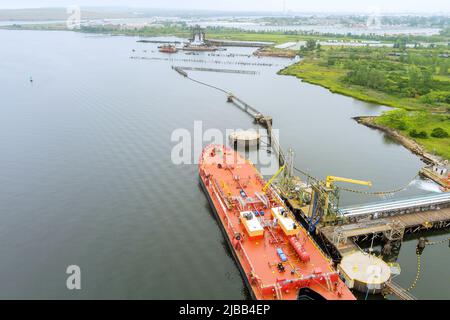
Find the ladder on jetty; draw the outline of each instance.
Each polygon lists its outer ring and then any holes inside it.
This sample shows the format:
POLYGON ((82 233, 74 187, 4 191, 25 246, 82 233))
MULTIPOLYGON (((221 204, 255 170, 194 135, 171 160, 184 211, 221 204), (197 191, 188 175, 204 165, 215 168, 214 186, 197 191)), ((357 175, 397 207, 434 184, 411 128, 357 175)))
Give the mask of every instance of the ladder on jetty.
POLYGON ((391 293, 397 296, 398 297, 402 300, 417 300, 417 298, 413 296, 413 295, 396 283, 391 280, 386 283, 386 289, 391 293))

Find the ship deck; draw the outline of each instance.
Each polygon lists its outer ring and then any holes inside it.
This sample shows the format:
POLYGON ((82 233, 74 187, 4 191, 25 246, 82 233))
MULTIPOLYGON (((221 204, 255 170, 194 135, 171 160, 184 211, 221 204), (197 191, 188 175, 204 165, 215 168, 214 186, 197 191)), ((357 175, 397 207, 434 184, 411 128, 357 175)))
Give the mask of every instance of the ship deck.
POLYGON ((353 295, 340 279, 335 270, 331 267, 331 263, 301 225, 296 223, 292 213, 288 211, 277 194, 270 187, 264 194, 263 189, 265 182, 253 165, 231 149, 221 146, 208 146, 203 152, 199 166, 201 180, 223 228, 246 280, 257 299, 297 299, 298 289, 302 287, 309 287, 327 299, 354 299, 353 295), (243 212, 252 215, 250 221, 243 218, 243 212), (284 215, 277 215, 277 207, 284 215), (291 241, 299 244, 296 249, 291 241), (308 257, 301 256, 302 252, 306 252, 308 257), (252 227, 248 226, 252 220, 252 227))

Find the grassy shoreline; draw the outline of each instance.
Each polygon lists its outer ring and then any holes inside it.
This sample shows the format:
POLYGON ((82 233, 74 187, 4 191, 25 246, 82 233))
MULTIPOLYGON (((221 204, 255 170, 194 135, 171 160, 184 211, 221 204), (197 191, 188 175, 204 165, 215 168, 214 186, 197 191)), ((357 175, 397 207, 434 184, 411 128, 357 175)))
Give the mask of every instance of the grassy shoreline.
MULTIPOLYGON (((345 67, 326 64, 327 50, 317 53, 306 53, 304 60, 280 70, 278 74, 294 76, 305 82, 323 87, 334 93, 340 94, 371 103, 393 107, 393 111, 384 112, 381 116, 371 119, 371 127, 379 129, 399 140, 406 146, 416 144, 420 145, 424 150, 413 152, 419 154, 424 153, 437 155, 445 159, 450 159, 450 137, 433 137, 433 131, 436 127, 450 133, 450 122, 449 105, 445 103, 428 104, 418 97, 409 97, 391 94, 360 85, 356 85, 343 80, 351 70, 345 67), (412 136, 412 133, 421 133, 425 136, 412 136), (396 109, 405 111, 396 113, 396 109), (397 135, 401 135, 403 139, 398 139, 397 135)), ((450 88, 450 78, 440 77, 439 79, 450 88)), ((367 123, 359 122, 366 125, 367 123)))

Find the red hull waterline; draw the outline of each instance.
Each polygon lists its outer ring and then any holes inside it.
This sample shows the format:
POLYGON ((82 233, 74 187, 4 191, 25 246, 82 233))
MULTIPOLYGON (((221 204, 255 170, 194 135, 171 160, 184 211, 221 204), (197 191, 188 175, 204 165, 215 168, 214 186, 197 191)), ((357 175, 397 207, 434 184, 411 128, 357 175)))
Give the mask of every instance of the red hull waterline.
POLYGON ((199 163, 199 175, 202 187, 209 201, 241 272, 252 298, 260 300, 292 300, 299 299, 299 292, 310 291, 317 297, 330 300, 356 300, 353 295, 340 278, 338 272, 332 268, 332 264, 303 227, 299 224, 278 195, 271 187, 263 190, 266 183, 254 165, 232 149, 222 145, 209 145, 202 152, 199 163))

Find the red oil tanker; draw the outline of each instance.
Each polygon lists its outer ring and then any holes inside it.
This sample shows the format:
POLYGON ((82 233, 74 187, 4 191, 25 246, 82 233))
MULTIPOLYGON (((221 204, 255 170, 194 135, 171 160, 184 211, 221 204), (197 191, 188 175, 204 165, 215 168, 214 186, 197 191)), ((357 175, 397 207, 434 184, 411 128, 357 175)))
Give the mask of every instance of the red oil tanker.
POLYGON ((199 163, 199 174, 202 187, 214 212, 253 299, 276 299, 283 300, 306 299, 351 300, 356 299, 339 277, 338 271, 334 270, 331 263, 302 226, 298 224, 279 196, 271 187, 265 188, 266 183, 253 164, 232 149, 222 145, 209 145, 202 152, 199 163))

